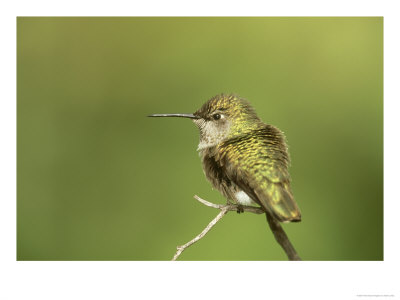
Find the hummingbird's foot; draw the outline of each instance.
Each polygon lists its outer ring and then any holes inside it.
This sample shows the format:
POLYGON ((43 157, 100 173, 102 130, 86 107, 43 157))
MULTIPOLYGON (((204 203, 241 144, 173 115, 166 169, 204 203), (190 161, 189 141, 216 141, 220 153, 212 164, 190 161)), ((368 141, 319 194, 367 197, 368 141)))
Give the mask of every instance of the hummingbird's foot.
POLYGON ((237 213, 240 214, 240 213, 244 213, 244 209, 242 205, 238 204, 237 207, 237 213))

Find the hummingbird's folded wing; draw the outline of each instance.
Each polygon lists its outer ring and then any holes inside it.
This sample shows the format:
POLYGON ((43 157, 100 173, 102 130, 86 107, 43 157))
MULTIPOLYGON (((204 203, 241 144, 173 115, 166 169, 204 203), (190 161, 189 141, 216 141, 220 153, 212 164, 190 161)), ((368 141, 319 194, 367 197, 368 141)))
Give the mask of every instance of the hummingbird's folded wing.
POLYGON ((227 141, 220 145, 216 156, 216 160, 228 178, 244 191, 251 198, 260 205, 275 218, 281 222, 300 221, 301 217, 300 211, 292 195, 290 184, 290 176, 288 172, 289 158, 286 145, 283 134, 276 128, 270 125, 266 125, 266 127, 245 135, 227 141))

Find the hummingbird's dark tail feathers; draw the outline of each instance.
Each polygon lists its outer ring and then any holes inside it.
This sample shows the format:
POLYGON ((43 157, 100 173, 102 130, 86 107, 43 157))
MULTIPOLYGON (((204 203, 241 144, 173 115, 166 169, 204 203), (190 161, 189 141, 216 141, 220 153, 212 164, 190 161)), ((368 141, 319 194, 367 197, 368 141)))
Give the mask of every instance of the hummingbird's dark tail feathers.
POLYGON ((285 210, 286 214, 284 215, 288 216, 285 220, 281 220, 281 222, 300 222, 301 220, 301 213, 298 206, 291 193, 285 189, 282 189, 282 199, 283 206, 287 209, 285 210))
POLYGON ((297 222, 301 221, 301 213, 290 191, 289 185, 284 183, 270 183, 263 189, 256 189, 256 193, 257 197, 266 211, 270 213, 275 219, 281 222, 297 222))

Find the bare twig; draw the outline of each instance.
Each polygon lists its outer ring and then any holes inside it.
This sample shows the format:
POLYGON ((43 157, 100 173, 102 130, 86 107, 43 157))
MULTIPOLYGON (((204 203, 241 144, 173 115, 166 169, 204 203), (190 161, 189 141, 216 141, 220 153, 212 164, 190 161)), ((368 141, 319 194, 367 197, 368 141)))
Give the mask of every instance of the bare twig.
POLYGON ((207 234, 210 229, 228 212, 228 209, 226 208, 221 208, 221 212, 212 220, 202 232, 193 239, 187 243, 181 246, 179 246, 177 247, 177 251, 174 256, 172 260, 175 261, 181 254, 185 249, 193 244, 199 240, 207 234))
POLYGON ((288 256, 289 260, 295 260, 300 261, 301 259, 294 248, 287 236, 285 232, 277 220, 276 220, 268 213, 266 213, 267 220, 276 240, 280 245, 288 256))
MULTIPOLYGON (((215 208, 222 209, 226 208, 229 211, 237 211, 239 207, 238 205, 232 204, 221 205, 212 203, 205 200, 196 195, 195 194, 194 198, 203 204, 207 206, 215 208)), ((244 205, 240 206, 243 212, 244 211, 251 212, 257 214, 261 214, 265 213, 263 209, 259 207, 247 206, 242 206, 244 205)))
MULTIPOLYGON (((203 204, 209 207, 220 209, 220 213, 210 222, 202 232, 190 241, 183 245, 177 247, 177 251, 174 256, 172 260, 175 261, 181 254, 184 250, 204 237, 218 221, 219 221, 230 211, 238 211, 239 208, 241 212, 246 212, 245 211, 257 214, 264 214, 265 212, 262 208, 258 207, 237 205, 233 204, 220 205, 209 202, 195 195, 194 198, 203 204)), ((280 225, 274 218, 267 213, 267 220, 270 227, 277 241, 281 246, 285 252, 288 256, 289 260, 301 260, 288 238, 282 227, 280 225)))

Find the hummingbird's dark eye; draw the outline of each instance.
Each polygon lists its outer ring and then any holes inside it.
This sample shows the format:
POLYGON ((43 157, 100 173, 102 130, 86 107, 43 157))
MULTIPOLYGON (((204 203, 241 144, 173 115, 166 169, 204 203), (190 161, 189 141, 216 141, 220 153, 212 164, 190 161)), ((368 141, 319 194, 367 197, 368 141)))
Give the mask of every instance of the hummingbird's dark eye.
POLYGON ((214 114, 213 116, 214 120, 219 120, 221 117, 221 115, 217 113, 218 114, 214 114))

